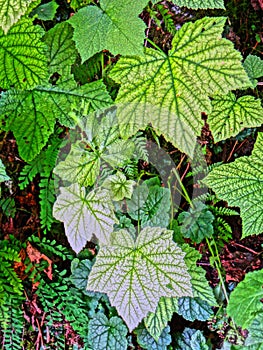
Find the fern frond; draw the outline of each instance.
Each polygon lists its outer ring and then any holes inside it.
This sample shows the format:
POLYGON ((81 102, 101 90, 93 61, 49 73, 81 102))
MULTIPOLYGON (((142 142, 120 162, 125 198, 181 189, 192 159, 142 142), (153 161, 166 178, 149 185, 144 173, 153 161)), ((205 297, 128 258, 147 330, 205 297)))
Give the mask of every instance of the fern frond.
POLYGON ((218 216, 232 216, 239 215, 239 213, 235 210, 229 208, 223 207, 221 207, 209 206, 210 209, 213 213, 214 214, 218 216))
POLYGON ((141 132, 139 132, 132 138, 132 142, 133 140, 135 146, 134 155, 137 160, 141 159, 142 160, 147 162, 148 160, 148 156, 149 156, 147 148, 147 141, 146 139, 141 132))
POLYGON ((55 195, 54 180, 52 176, 49 176, 51 177, 41 179, 39 184, 40 190, 40 195, 39 193, 40 201, 40 216, 41 228, 46 228, 49 230, 51 229, 51 225, 55 220, 52 213, 54 203, 56 198, 55 195))
POLYGON ((28 240, 36 245, 42 253, 50 257, 51 258, 55 256, 60 257, 63 261, 68 260, 72 260, 73 256, 69 250, 65 247, 60 244, 55 240, 50 240, 45 237, 44 237, 40 239, 39 237, 32 235, 28 240))
POLYGON ((157 4, 157 6, 156 6, 161 15, 163 19, 164 25, 168 32, 169 32, 173 35, 175 34, 176 30, 174 22, 170 13, 169 14, 169 9, 164 6, 166 5, 161 4, 157 4))

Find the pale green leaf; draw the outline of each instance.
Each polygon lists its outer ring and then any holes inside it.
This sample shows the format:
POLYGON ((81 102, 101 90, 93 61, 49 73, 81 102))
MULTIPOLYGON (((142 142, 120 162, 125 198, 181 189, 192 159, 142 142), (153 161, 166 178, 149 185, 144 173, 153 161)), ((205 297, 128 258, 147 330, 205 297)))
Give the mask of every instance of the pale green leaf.
POLYGON ((257 78, 259 78, 263 76, 263 60, 260 59, 260 57, 252 55, 248 55, 246 59, 245 60, 243 65, 252 83, 254 88, 257 86, 257 78))
POLYGON ((87 195, 85 189, 76 184, 74 184, 68 187, 62 187, 53 208, 53 214, 56 219, 64 222, 66 235, 71 246, 77 253, 81 251, 88 241, 92 240, 94 234, 101 244, 107 244, 110 238, 110 234, 113 230, 113 226, 117 221, 114 213, 114 209, 108 191, 104 190, 92 191, 87 195))
POLYGON ((170 327, 168 326, 164 328, 158 340, 155 340, 150 334, 143 326, 139 326, 134 332, 137 336, 137 341, 140 346, 144 349, 149 350, 167 350, 167 346, 171 343, 172 339, 170 333, 170 327))
POLYGON ((63 180, 72 183, 76 182, 83 186, 92 186, 95 182, 99 174, 100 170, 100 154, 97 152, 90 152, 82 147, 82 142, 75 142, 71 147, 71 149, 65 160, 58 163, 53 172, 63 180))
POLYGON ((147 316, 144 319, 144 323, 150 335, 157 341, 169 321, 171 321, 173 314, 178 311, 178 298, 168 297, 161 297, 155 312, 149 312, 147 316))
POLYGON ((62 74, 63 70, 74 63, 77 57, 77 53, 74 42, 72 39, 73 33, 73 29, 67 22, 63 22, 58 24, 47 32, 44 38, 44 40, 48 47, 48 51, 49 69, 50 73, 56 73, 62 74))
POLYGON ((207 344, 206 345, 206 340, 200 330, 198 330, 190 328, 185 328, 183 332, 177 339, 178 347, 177 345, 176 350, 209 350, 209 348, 207 344))
POLYGON ((240 158, 229 164, 224 164, 214 168, 204 180, 205 184, 210 187, 211 187, 218 197, 228 202, 229 206, 236 206, 240 207, 240 212, 242 220, 242 228, 243 226, 242 238, 250 235, 262 233, 263 229, 262 194, 263 196, 263 160, 262 156, 263 142, 263 133, 259 133, 251 156, 245 156, 240 158))
POLYGON ((0 182, 8 181, 10 179, 8 175, 6 173, 5 167, 1 159, 0 160, 0 182))
POLYGON ((169 297, 188 296, 192 295, 190 279, 184 260, 184 254, 178 246, 172 241, 172 231, 156 227, 155 228, 147 227, 140 232, 135 242, 126 230, 115 231, 112 235, 111 246, 101 246, 94 265, 89 276, 87 288, 89 290, 102 292, 107 294, 110 300, 112 306, 116 307, 119 315, 124 319, 131 332, 147 314, 149 312, 154 312, 158 304, 160 297, 165 296, 169 297))
POLYGON ((250 83, 246 73, 242 66, 240 53, 233 48, 233 44, 228 40, 220 38, 224 26, 225 18, 216 17, 214 18, 204 18, 193 23, 186 23, 176 34, 172 43, 172 48, 167 55, 159 51, 147 49, 144 56, 130 56, 121 58, 111 72, 111 77, 121 85, 116 101, 121 104, 119 108, 119 122, 122 135, 128 136, 135 133, 135 131, 151 123, 158 134, 162 134, 177 147, 187 153, 193 152, 191 148, 195 146, 195 139, 190 131, 196 135, 200 134, 203 123, 201 119, 201 112, 209 113, 211 109, 211 102, 209 97, 217 93, 225 93, 233 89, 248 87, 250 83))
POLYGON ((1 67, 0 74, 0 84, 1 88, 6 89, 13 87, 21 89, 32 88, 46 80, 48 71, 47 70, 46 46, 41 39, 44 33, 43 29, 39 26, 32 24, 32 20, 25 19, 21 19, 18 23, 13 26, 5 36, 4 32, 0 29, 0 63, 1 67))
POLYGON ((0 118, 5 120, 5 129, 13 132, 17 141, 20 155, 23 159, 28 161, 33 159, 41 150, 46 143, 50 135, 53 131, 54 125, 57 118, 63 125, 70 126, 74 125, 73 121, 69 116, 73 103, 85 103, 91 111, 111 104, 111 100, 102 81, 93 82, 80 87, 71 87, 69 80, 69 86, 64 85, 52 86, 39 86, 33 90, 29 91, 22 91, 10 90, 3 93, 0 102, 0 118))
POLYGON ((127 333, 127 329, 123 322, 120 318, 115 316, 109 319, 102 313, 98 313, 88 324, 88 340, 92 347, 92 349, 105 350, 127 350, 128 345, 126 337, 127 333))
POLYGON ((243 281, 241 281, 230 295, 229 303, 227 307, 227 314, 234 319, 235 323, 240 326, 244 329, 251 326, 253 320, 258 313, 262 313, 263 309, 262 301, 263 295, 263 291, 262 287, 263 283, 263 270, 260 270, 247 273, 243 281))
POLYGON ((176 5, 193 9, 225 9, 224 4, 224 0, 172 0, 176 5))
POLYGON ((230 93, 226 95, 217 95, 213 97, 212 104, 212 113, 208 117, 208 121, 209 125, 214 137, 215 142, 221 141, 236 135, 245 128, 249 128, 261 126, 263 122, 263 109, 261 105, 260 99, 256 99, 252 96, 243 96, 237 99, 233 93, 230 93))
POLYGON ((50 2, 43 4, 39 6, 31 12, 31 14, 32 16, 37 15, 39 19, 44 21, 47 20, 53 20, 55 16, 56 12, 56 11, 59 6, 56 2, 57 1, 50 1, 50 2))
POLYGON ((6 33, 12 25, 16 23, 27 11, 31 4, 40 2, 37 0, 0 0, 0 26, 4 31, 6 33))
POLYGON ((65 160, 60 162, 56 167, 54 171, 61 179, 72 183, 76 182, 83 186, 90 186, 94 184, 100 173, 100 169, 102 162, 106 163, 114 168, 122 165, 132 156, 134 147, 133 142, 129 140, 121 140, 119 137, 119 133, 117 121, 114 115, 110 113, 103 117, 100 123, 97 115, 93 113, 80 120, 75 131, 72 134, 80 138, 79 127, 82 131, 82 139, 77 141, 71 145, 71 148, 65 160))
POLYGON ((186 253, 185 260, 189 273, 191 276, 191 281, 193 292, 194 298, 199 298, 207 302, 211 306, 217 306, 217 304, 213 291, 208 282, 206 278, 206 272, 203 268, 196 265, 197 260, 201 259, 201 254, 196 250, 192 248, 188 245, 184 244, 182 247, 183 251, 186 253))
POLYGON ((133 188, 136 183, 135 181, 129 180, 127 179, 123 173, 119 172, 115 174, 110 176, 103 182, 102 187, 106 188, 106 189, 110 190, 110 194, 112 199, 116 201, 119 201, 125 198, 131 198, 133 190, 133 188))
POLYGON ((248 332, 249 332, 248 336, 245 341, 245 346, 252 350, 262 350, 263 348, 263 321, 262 323, 263 317, 263 309, 261 313, 260 311, 253 320, 251 324, 248 328, 248 332))
POLYGON ((125 55, 143 53, 144 32, 146 27, 142 20, 138 16, 149 1, 143 0, 100 0, 100 7, 96 6, 88 6, 79 10, 68 22, 74 27, 74 39, 83 62, 98 52, 105 49, 109 50, 114 55, 120 54, 125 55), (129 25, 127 25, 127 17, 129 20, 129 25))
POLYGON ((213 311, 211 307, 206 301, 199 298, 181 297, 178 301, 178 309, 177 313, 182 316, 187 320, 192 321, 196 320, 205 321, 209 319, 213 314, 213 311))

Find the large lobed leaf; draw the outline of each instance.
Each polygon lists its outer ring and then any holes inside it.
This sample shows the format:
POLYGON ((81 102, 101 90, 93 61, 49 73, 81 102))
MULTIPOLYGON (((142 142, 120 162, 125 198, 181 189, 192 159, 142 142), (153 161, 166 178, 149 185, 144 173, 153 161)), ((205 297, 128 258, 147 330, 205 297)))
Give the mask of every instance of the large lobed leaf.
POLYGON ((263 161, 262 157, 263 139, 263 133, 259 133, 251 156, 245 156, 240 158, 229 164, 225 164, 214 168, 204 180, 207 185, 212 188, 219 198, 227 201, 230 206, 239 206, 242 219, 243 232, 242 233, 242 238, 250 235, 262 233, 263 229, 262 194, 263 196, 263 161))
POLYGON ((0 26, 3 30, 5 35, 10 28, 10 27, 18 21, 27 11, 31 4, 36 3, 36 4, 40 1, 38 0, 0 0, 0 26))
POLYGON ((105 86, 102 81, 97 81, 77 87, 73 79, 69 79, 56 86, 49 85, 45 86, 39 86, 33 90, 29 91, 22 91, 12 90, 2 93, 2 97, 0 101, 0 119, 5 119, 5 128, 13 132, 17 141, 20 155, 24 160, 29 161, 33 159, 41 150, 46 143, 50 135, 53 131, 55 122, 58 118, 61 124, 68 126, 72 126, 73 122, 69 116, 72 106, 75 104, 85 103, 87 107, 90 111, 105 107, 111 104, 111 100, 105 86))
POLYGON ((110 234, 113 230, 113 226, 117 221, 114 213, 114 209, 108 191, 104 190, 92 191, 87 195, 85 189, 77 184, 74 184, 68 187, 62 187, 53 208, 53 214, 55 218, 63 222, 65 227, 65 232, 72 249, 78 253, 82 250, 88 241, 92 240, 94 234, 101 244, 108 244, 110 239, 110 234))
POLYGON ((244 128, 261 126, 263 122, 263 108, 262 110, 260 99, 256 99, 252 96, 243 96, 237 99, 233 93, 230 93, 226 95, 218 95, 214 96, 212 103, 212 113, 208 117, 208 121, 209 125, 214 137, 214 141, 217 142, 228 138, 237 135, 244 128))
POLYGON ((6 36, 0 28, 0 63, 1 67, 0 74, 0 87, 3 89, 8 89, 11 87, 15 87, 21 89, 32 88, 47 78, 48 69, 47 71, 46 47, 41 39, 44 33, 43 29, 39 26, 32 24, 32 20, 22 19, 10 29, 6 36))
POLYGON ((244 280, 240 282, 231 294, 227 310, 228 315, 233 318, 236 324, 244 329, 248 327, 252 324, 253 320, 260 312, 262 316, 263 306, 262 304, 263 292, 262 288, 263 284, 263 270, 260 270, 247 273, 244 280))
POLYGON ((137 129, 142 128, 151 123, 158 133, 161 133, 176 146, 185 152, 189 146, 189 142, 193 143, 193 138, 183 139, 181 135, 187 135, 189 127, 195 135, 200 134, 202 125, 201 112, 209 113, 211 109, 211 102, 209 97, 217 93, 225 93, 230 90, 247 87, 251 84, 242 66, 240 53, 233 48, 233 44, 228 40, 220 38, 224 26, 225 18, 220 17, 216 18, 204 18, 193 23, 186 23, 176 34, 172 43, 172 48, 167 55, 159 51, 147 49, 144 56, 130 56, 121 58, 111 72, 111 77, 121 85, 116 102, 121 104, 119 112, 119 121, 122 134, 128 136, 134 133, 137 129))
POLYGON ((74 39, 78 50, 81 56, 83 62, 98 52, 105 49, 109 50, 114 55, 120 54, 125 55, 142 53, 143 49, 144 32, 146 27, 142 20, 138 17, 148 2, 147 0, 100 0, 100 6, 88 6, 81 9, 68 21, 74 28, 74 39), (129 25, 127 25, 127 17, 129 20, 129 25))
POLYGON ((155 311, 160 297, 165 296, 169 297, 192 296, 191 283, 191 279, 184 261, 184 254, 182 251, 172 239, 172 231, 156 227, 147 227, 140 232, 135 242, 129 233, 125 230, 121 230, 113 233, 112 238, 111 245, 107 246, 101 246, 94 265, 89 276, 87 288, 89 290, 107 293, 112 306, 116 307, 119 315, 124 319, 131 332, 150 311, 155 311))

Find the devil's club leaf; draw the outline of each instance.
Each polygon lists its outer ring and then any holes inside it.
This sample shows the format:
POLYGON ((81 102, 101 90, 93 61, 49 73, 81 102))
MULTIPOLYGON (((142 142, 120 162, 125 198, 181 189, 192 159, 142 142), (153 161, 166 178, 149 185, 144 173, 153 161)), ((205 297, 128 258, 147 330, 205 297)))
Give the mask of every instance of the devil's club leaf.
POLYGON ((158 304, 160 297, 165 296, 169 297, 188 296, 192 295, 190 279, 184 260, 184 254, 178 246, 172 241, 172 231, 167 230, 160 228, 153 228, 147 227, 140 232, 135 243, 127 230, 121 230, 113 233, 112 238, 111 245, 101 247, 97 256, 96 261, 89 276, 87 288, 89 290, 103 292, 108 294, 112 306, 116 307, 119 315, 123 317, 131 332, 150 311, 154 312, 158 304))
POLYGON ((213 315, 213 311, 211 307, 206 301, 199 298, 181 297, 178 301, 178 314, 182 316, 187 320, 192 321, 196 320, 205 321, 212 315, 213 315))
POLYGON ((143 349, 150 350, 167 350, 167 346, 171 343, 172 339, 170 333, 170 327, 168 326, 164 329, 160 336, 158 340, 155 340, 144 327, 140 326, 135 330, 135 334, 137 335, 137 339, 138 343, 143 349))
POLYGON ((53 214, 55 218, 65 223, 64 224, 67 237, 72 248, 78 253, 94 235, 98 238, 101 244, 107 244, 109 241, 110 234, 113 230, 113 226, 117 221, 113 211, 114 209, 107 190, 91 191, 87 196, 85 193, 85 189, 81 188, 76 183, 66 188, 62 187, 53 208, 53 214))
POLYGON ((224 0, 172 0, 176 5, 194 9, 224 9, 224 0))
POLYGON ((48 31, 45 36, 45 42, 48 46, 48 50, 49 66, 50 73, 54 73, 56 72, 62 74, 63 69, 64 69, 71 65, 75 62, 77 56, 77 52, 74 43, 72 39, 73 33, 73 29, 67 22, 63 22, 58 24, 53 28, 48 31))
POLYGON ((262 157, 263 141, 263 133, 259 133, 251 156, 245 156, 240 158, 229 164, 224 164, 213 169, 205 179, 204 181, 218 196, 220 198, 227 201, 230 206, 239 206, 242 219, 242 224, 243 228, 242 237, 243 238, 249 235, 262 233, 263 229, 263 215, 262 206, 263 184, 263 161, 262 157))
POLYGON ((206 205, 200 202, 197 202, 194 208, 190 208, 188 212, 182 212, 178 217, 178 222, 182 224, 181 227, 181 231, 184 237, 192 239, 194 242, 199 243, 206 237, 210 237, 213 233, 213 227, 212 222, 214 221, 214 217, 212 213, 207 209, 206 205))
POLYGON ((253 85, 253 87, 256 87, 257 85, 257 80, 255 79, 262 77, 263 75, 263 60, 262 60, 257 56, 252 55, 248 55, 243 64, 246 71, 253 85))
POLYGON ((157 342, 163 330, 167 325, 167 323, 171 320, 174 313, 177 312, 178 308, 178 298, 175 298, 161 297, 158 304, 157 309, 153 312, 148 313, 147 317, 144 319, 144 323, 148 331, 153 338, 154 338, 157 342))
POLYGON ((110 176, 103 182, 102 187, 106 188, 106 189, 110 190, 110 193, 113 200, 118 201, 122 200, 124 197, 129 198, 131 198, 133 190, 134 185, 136 184, 135 181, 129 180, 125 177, 125 175, 120 172, 118 172, 114 175, 110 176))
POLYGON ((241 56, 239 52, 234 50, 233 45, 229 40, 219 38, 224 26, 225 18, 204 18, 193 23, 186 23, 176 34, 172 43, 172 48, 167 55, 149 48, 144 56, 131 56, 121 58, 111 72, 111 77, 121 84, 116 102, 122 103, 119 109, 119 120, 121 133, 127 137, 139 128, 145 127, 149 122, 160 133, 182 150, 188 150, 187 140, 180 139, 180 126, 184 133, 187 128, 179 125, 178 119, 187 124, 195 134, 199 135, 202 127, 201 112, 211 112, 211 103, 209 97, 216 93, 225 93, 232 89, 247 87, 251 84, 240 62, 241 56))
POLYGON ((114 349, 119 350, 126 350, 128 345, 126 337, 127 333, 127 329, 123 322, 120 318, 115 316, 109 319, 103 314, 99 313, 89 322, 88 331, 88 339, 93 349, 106 350, 114 349))
POLYGON ((213 108, 212 112, 208 117, 208 121, 209 125, 214 137, 214 141, 217 142, 228 138, 237 135, 243 128, 252 127, 256 127, 260 126, 263 122, 263 110, 259 99, 256 100, 253 96, 243 96, 237 99, 233 93, 230 93, 226 95, 218 95, 214 96, 212 103, 213 108))
POLYGON ((47 60, 45 55, 46 47, 40 38, 43 36, 44 32, 41 27, 32 25, 32 20, 22 19, 10 29, 7 35, 4 34, 2 30, 0 30, 0 63, 1 67, 0 74, 0 84, 1 88, 7 89, 14 86, 20 89, 32 88, 47 78, 47 60))
POLYGON ((263 282, 263 270, 260 270, 247 273, 244 280, 240 282, 231 294, 227 310, 228 315, 233 318, 236 324, 244 329, 250 326, 253 320, 258 313, 263 311, 262 299, 263 297, 263 288, 262 290, 263 282))
POLYGON ((63 85, 38 87, 31 91, 22 91, 10 90, 2 94, 0 102, 0 112, 1 120, 7 116, 5 121, 7 130, 11 130, 14 134, 18 144, 20 156, 25 160, 29 161, 37 155, 46 143, 50 134, 52 133, 56 119, 59 119, 61 123, 68 126, 72 126, 72 121, 69 117, 73 102, 80 103, 81 101, 88 105, 90 110, 95 110, 96 108, 105 107, 111 104, 111 100, 102 81, 98 81, 78 87, 71 87, 69 80, 69 86, 63 85))
POLYGON ((16 23, 22 15, 24 15, 27 11, 29 7, 33 2, 37 3, 40 1, 36 0, 0 0, 0 26, 4 31, 6 33, 12 25, 16 23))
POLYGON ((88 6, 79 10, 69 21, 74 28, 74 39, 78 50, 81 56, 83 62, 101 50, 106 49, 110 51, 113 55, 121 54, 125 55, 142 53, 143 49, 144 32, 146 27, 142 20, 138 16, 142 11, 144 6, 146 6, 148 1, 144 0, 100 0, 100 7, 94 6, 88 6), (129 18, 129 25, 127 25, 126 18, 129 18))

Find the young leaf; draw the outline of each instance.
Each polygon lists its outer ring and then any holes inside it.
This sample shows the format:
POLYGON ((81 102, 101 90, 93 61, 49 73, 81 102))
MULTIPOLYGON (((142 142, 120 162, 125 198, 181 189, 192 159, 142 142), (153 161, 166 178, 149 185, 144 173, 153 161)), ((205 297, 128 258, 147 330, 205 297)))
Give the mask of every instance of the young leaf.
POLYGON ((31 12, 31 16, 37 15, 39 19, 44 21, 47 20, 53 20, 55 16, 56 12, 56 11, 59 6, 56 2, 57 1, 50 1, 50 2, 43 4, 39 6, 31 12))
POLYGON ((263 297, 262 281, 263 277, 263 270, 260 270, 247 273, 244 280, 240 282, 234 290, 230 295, 230 299, 227 308, 227 312, 229 316, 233 318, 236 324, 244 329, 251 325, 253 320, 257 314, 263 311, 262 299, 263 297))
POLYGON ((99 51, 107 49, 114 55, 120 54, 125 55, 143 53, 143 41, 145 36, 144 32, 146 27, 142 20, 138 17, 148 2, 147 0, 100 0, 100 7, 96 6, 88 6, 79 10, 68 22, 74 27, 74 39, 78 50, 82 59, 82 63, 99 51), (129 17, 129 24, 128 26, 126 20, 129 17))
POLYGON ((199 350, 209 350, 209 348, 207 344, 206 345, 206 340, 200 330, 193 329, 189 328, 185 328, 183 332, 179 337, 177 340, 178 345, 176 349, 179 350, 194 350, 192 349, 199 350))
POLYGON ((245 60, 243 65, 252 83, 254 88, 257 86, 257 80, 255 79, 262 77, 263 75, 263 60, 260 59, 260 57, 252 55, 248 55, 246 59, 245 60))
POLYGON ((170 333, 170 327, 168 326, 163 330, 158 340, 155 340, 148 332, 144 327, 140 326, 134 331, 137 335, 137 339, 138 343, 143 349, 150 350, 167 350, 167 346, 171 343, 172 339, 170 333))
POLYGON ((212 314, 213 316, 213 311, 211 307, 206 301, 199 298, 181 297, 178 301, 178 309, 177 313, 182 316, 187 320, 192 321, 196 320, 205 321, 210 318, 212 314))
POLYGON ((5 36, 4 32, 0 29, 0 63, 1 67, 0 74, 0 85, 2 89, 8 89, 11 87, 15 87, 21 89, 33 88, 37 85, 46 80, 47 76, 47 61, 45 53, 47 48, 41 39, 44 33, 43 29, 39 26, 33 25, 31 20, 25 19, 21 19, 18 23, 13 26, 5 36))
POLYGON ((150 183, 151 180, 145 180, 143 184, 135 188, 131 200, 128 200, 127 203, 128 213, 133 220, 140 221, 141 227, 152 226, 167 227, 169 223, 170 219, 170 192, 168 188, 161 187, 160 184, 151 186, 150 183))
POLYGON ((92 347, 92 349, 107 350, 111 349, 122 350, 126 350, 128 345, 126 337, 127 333, 127 329, 120 318, 115 316, 109 319, 102 313, 98 313, 89 323, 88 328, 88 340, 92 347))
POLYGON ((39 2, 39 0, 0 0, 0 26, 4 31, 5 35, 6 34, 10 27, 14 24, 26 13, 28 8, 29 8, 30 4, 39 2))
POLYGON ((172 0, 176 5, 185 7, 193 9, 225 9, 224 4, 224 0, 172 0))
POLYGON ((87 242, 91 240, 94 234, 99 240, 101 245, 109 243, 110 234, 113 230, 113 226, 117 221, 114 213, 114 209, 108 191, 105 190, 91 191, 87 196, 84 188, 80 188, 79 184, 74 184, 68 187, 62 187, 53 208, 53 214, 56 219, 64 222, 66 234, 72 249, 78 253, 80 252, 87 242))
POLYGON ((116 231, 112 235, 111 245, 107 246, 101 246, 94 265, 88 279, 87 289, 107 293, 112 306, 116 307, 119 315, 124 319, 131 332, 150 311, 154 312, 161 296, 173 297, 184 296, 191 296, 192 294, 190 279, 184 260, 184 254, 178 246, 172 241, 172 232, 158 227, 153 228, 147 227, 140 232, 135 243, 130 234, 125 230, 116 231))
POLYGON ((184 211, 178 217, 178 222, 181 223, 181 231, 184 237, 189 238, 194 242, 199 243, 206 237, 211 237, 213 233, 213 227, 212 222, 214 221, 214 217, 212 213, 208 209, 206 205, 200 202, 196 202, 194 208, 190 208, 188 212, 184 211))
POLYGON ((229 93, 226 95, 217 95, 213 97, 212 104, 213 109, 212 112, 208 117, 208 121, 209 125, 214 137, 214 142, 220 141, 236 135, 244 128, 261 126, 263 122, 263 108, 262 110, 260 99, 256 99, 252 96, 243 96, 238 99, 236 97, 233 93, 229 93))
POLYGON ((63 70, 72 65, 75 61, 77 57, 77 53, 74 42, 72 39, 73 33, 73 29, 67 22, 63 22, 58 24, 47 32, 44 38, 44 40, 48 47, 48 52, 47 50, 49 65, 49 71, 51 74, 56 72, 57 73, 62 74, 63 70))
POLYGON ((189 127, 196 135, 200 134, 202 123, 200 116, 201 112, 211 112, 211 103, 209 97, 217 93, 225 93, 229 90, 251 86, 246 73, 241 64, 241 54, 233 49, 233 44, 228 40, 220 38, 224 26, 225 18, 215 18, 204 18, 193 23, 186 23, 176 34, 172 43, 172 48, 167 55, 159 51, 148 49, 144 56, 130 56, 121 58, 111 72, 111 77, 121 85, 116 101, 121 104, 119 108, 119 122, 121 130, 121 134, 127 137, 140 128, 144 128, 150 122, 158 133, 162 133, 168 140, 184 151, 189 150, 189 136, 186 140, 180 137, 182 130, 187 136, 189 127), (184 123, 188 126, 183 128, 184 123))
POLYGON ((173 314, 178 311, 178 298, 168 297, 161 297, 155 312, 149 312, 147 316, 144 319, 144 323, 146 328, 151 336, 152 336, 157 342, 168 322, 172 319, 173 314))
POLYGON ((133 190, 134 185, 136 184, 135 181, 129 180, 125 177, 125 175, 120 172, 118 172, 114 175, 110 176, 103 182, 102 187, 107 189, 110 190, 110 194, 112 199, 116 201, 119 201, 125 198, 131 198, 133 190))
POLYGON ((214 168, 204 180, 205 184, 213 189, 213 190, 218 196, 220 198, 227 201, 230 206, 239 206, 242 219, 243 232, 242 233, 242 238, 250 235, 262 233, 263 229, 262 195, 263 187, 263 174, 262 170, 263 162, 262 156, 263 140, 263 133, 258 133, 257 139, 251 156, 245 156, 240 158, 229 164, 224 164, 214 168))
POLYGON ((8 175, 6 174, 5 167, 1 159, 0 160, 0 182, 8 181, 10 179, 8 175))

